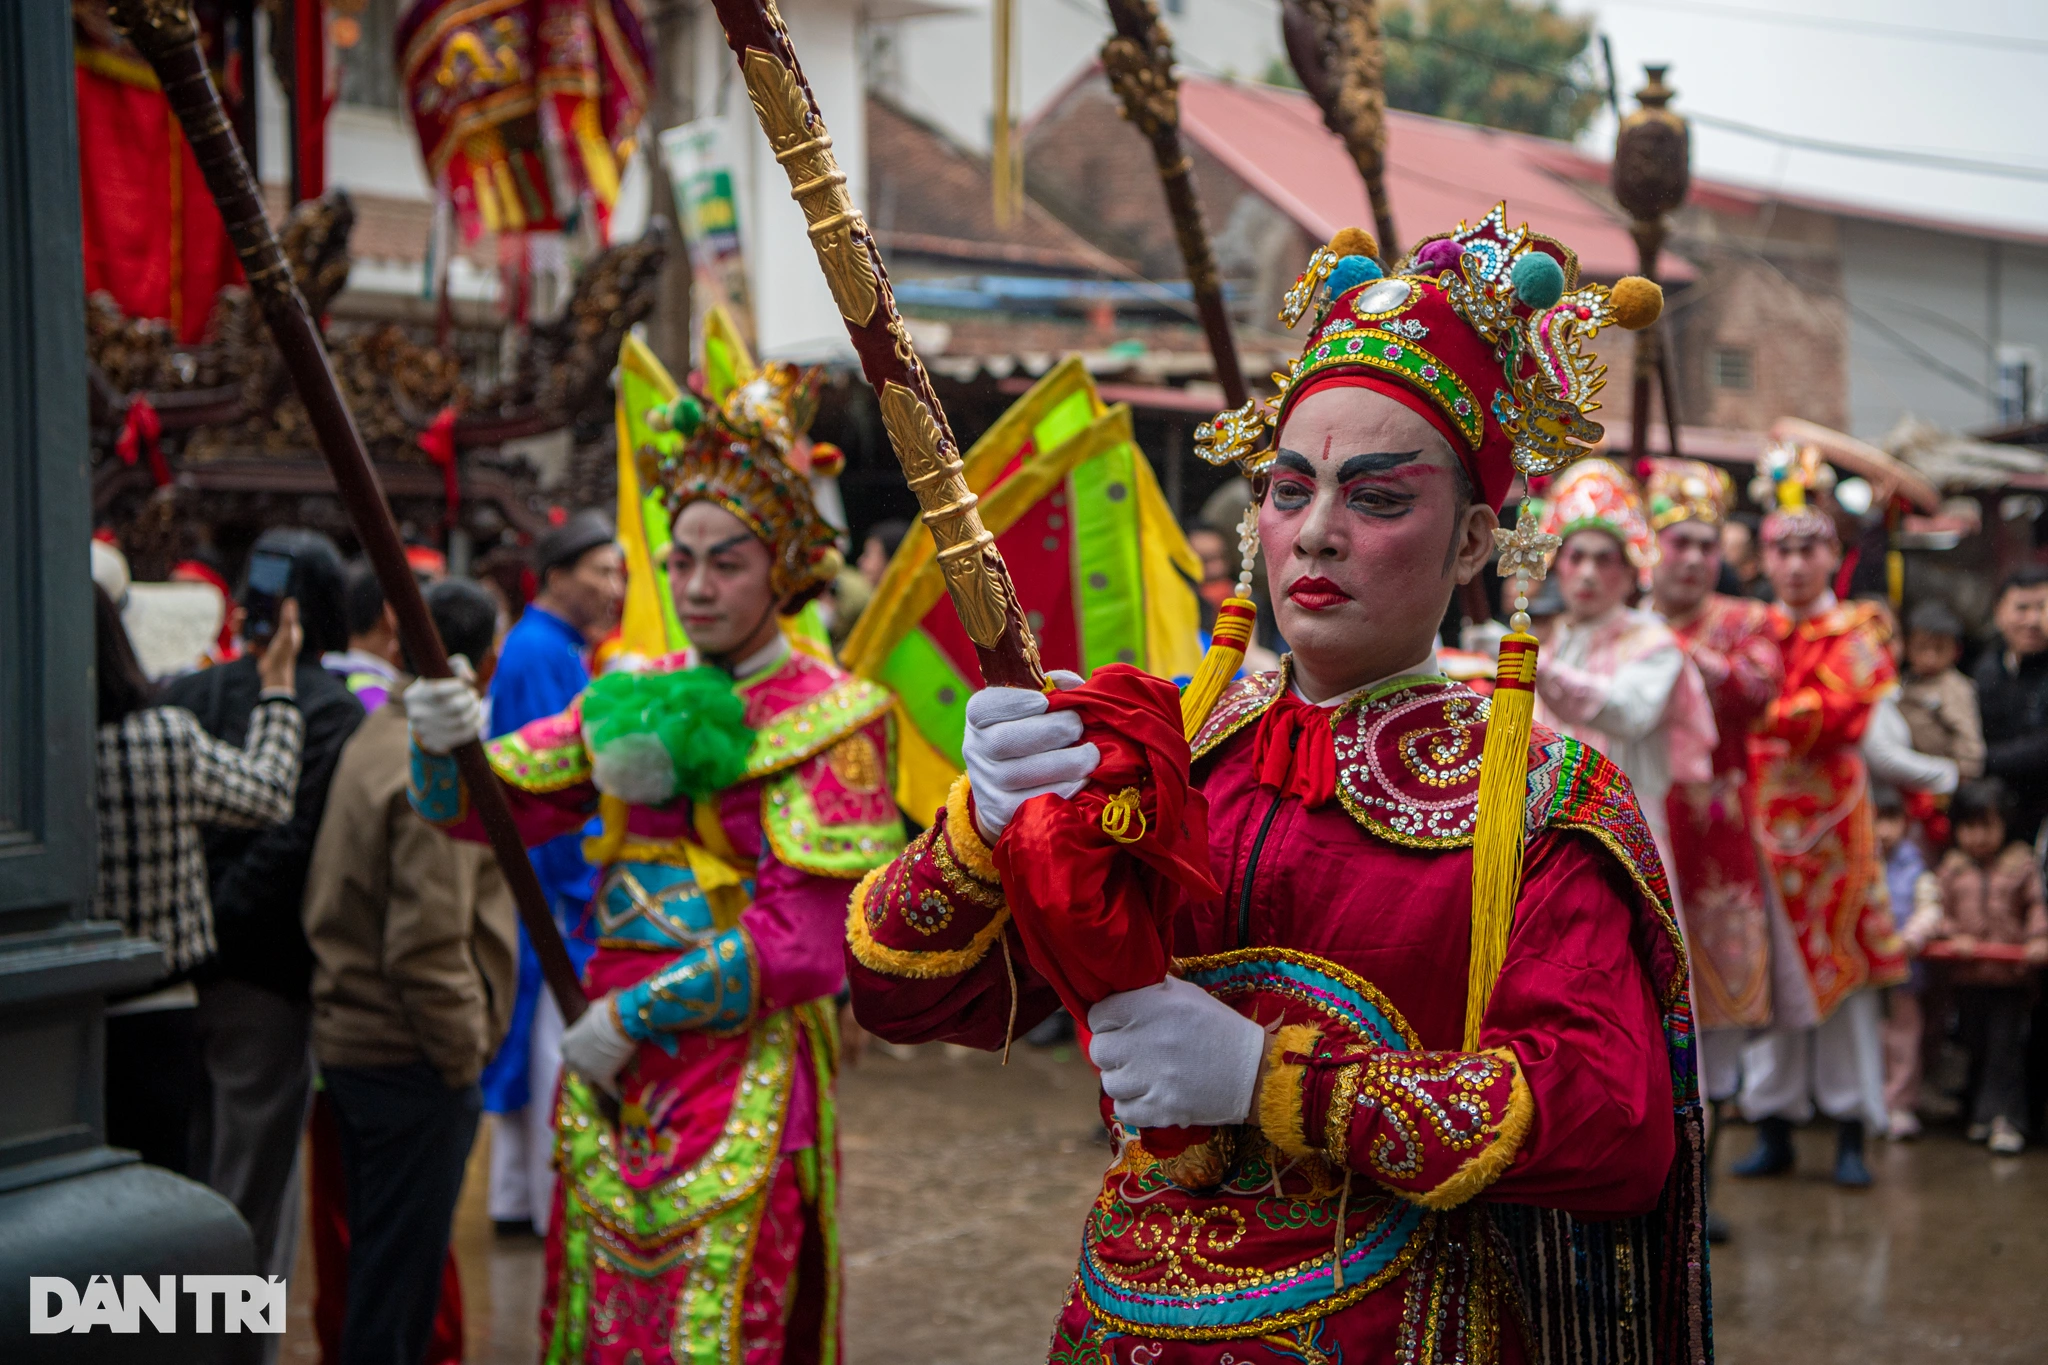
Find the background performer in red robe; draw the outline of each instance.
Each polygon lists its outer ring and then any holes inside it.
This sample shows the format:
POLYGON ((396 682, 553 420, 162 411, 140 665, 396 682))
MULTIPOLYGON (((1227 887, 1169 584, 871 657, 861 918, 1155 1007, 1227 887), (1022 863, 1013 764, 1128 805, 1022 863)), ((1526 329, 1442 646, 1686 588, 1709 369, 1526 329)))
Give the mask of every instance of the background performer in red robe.
POLYGON ((1722 561, 1720 531, 1734 494, 1728 474, 1698 460, 1654 459, 1646 485, 1650 521, 1660 548, 1652 576, 1653 603, 1689 654, 1708 691, 1718 732, 1710 781, 1675 783, 1667 803, 1672 853, 1669 869, 1685 909, 1698 1026, 1701 1086, 1710 1102, 1734 1099, 1739 1087, 1741 1049, 1753 1030, 1772 1024, 1802 1028, 1818 1021, 1811 992, 1783 911, 1765 874, 1753 830, 1754 792, 1748 773, 1748 732, 1782 689, 1784 670, 1764 603, 1714 592, 1722 561))
MULTIPOLYGON (((1582 416, 1599 373, 1579 336, 1656 315, 1653 285, 1581 286, 1569 251, 1506 223, 1503 206, 1473 228, 1427 240, 1383 278, 1370 237, 1350 228, 1313 257, 1282 318, 1312 320, 1308 349, 1292 368, 1271 447, 1257 440, 1257 404, 1216 425, 1205 454, 1238 458, 1258 476, 1257 531, 1281 631, 1293 649, 1280 668, 1233 684, 1195 738, 1178 833, 1201 827, 1218 895, 1150 883, 1171 924, 1173 976, 1103 998, 1088 1012, 1117 1154, 1084 1226, 1080 1265, 1050 1345, 1052 1361, 1155 1365, 1642 1360, 1687 1364, 1712 1358, 1699 1185, 1699 1126, 1684 955, 1653 844, 1623 775, 1590 749, 1540 728, 1513 763, 1513 827, 1528 830, 1505 960, 1468 1035, 1468 966, 1474 927, 1474 836, 1489 705, 1437 672, 1434 633, 1455 588, 1485 565, 1515 464, 1552 469, 1600 430, 1582 416), (1212 1126, 1208 1141, 1168 1158, 1147 1150, 1156 1128, 1212 1126)), ((970 701, 965 779, 925 835, 857 890, 848 923, 855 1013, 892 1041, 943 1039, 994 1050, 1049 1013, 1077 964, 1034 962, 1016 846, 1054 805, 1079 802, 1098 763, 1132 746, 1086 699, 1121 687, 1113 667, 1057 696, 990 688, 970 701)), ((1151 790, 1106 834, 1142 849, 1162 805, 1151 790)), ((1529 525, 1507 543, 1541 562, 1529 525)), ((1153 764, 1154 788, 1173 780, 1172 764, 1153 764)))
POLYGON ((1741 1109, 1758 1127, 1759 1145, 1733 1169, 1742 1176, 1780 1175, 1793 1165, 1790 1129, 1820 1112, 1837 1121, 1835 1181, 1853 1188, 1871 1183, 1862 1148, 1868 1125, 1885 1123, 1879 988, 1905 980, 1908 968, 1876 850, 1867 768, 1858 747, 1876 705, 1897 681, 1877 606, 1838 602, 1829 587, 1841 556, 1834 521, 1804 499, 1815 468, 1783 467, 1779 490, 1786 502, 1762 527, 1764 566, 1779 599, 1769 617, 1785 663, 1785 686, 1751 735, 1751 768, 1756 791, 1758 833, 1791 923, 1819 1022, 1808 1028, 1784 1019, 1744 1052, 1741 1109))

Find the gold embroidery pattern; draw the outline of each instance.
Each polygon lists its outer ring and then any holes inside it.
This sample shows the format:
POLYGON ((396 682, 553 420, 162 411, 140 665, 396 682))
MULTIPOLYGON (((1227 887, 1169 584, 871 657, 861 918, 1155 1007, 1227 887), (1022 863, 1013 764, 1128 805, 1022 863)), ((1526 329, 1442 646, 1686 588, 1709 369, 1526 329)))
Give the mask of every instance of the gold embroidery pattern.
POLYGON ((826 751, 825 760, 832 774, 849 793, 867 796, 881 789, 883 776, 881 759, 872 740, 864 733, 857 732, 842 739, 826 751))
POLYGON ((1352 1064, 1341 1068, 1334 1083, 1325 1121, 1325 1137, 1322 1145, 1331 1160, 1341 1169, 1350 1165, 1349 1134, 1363 1072, 1363 1064, 1352 1064))
POLYGON ((901 919, 914 931, 927 936, 941 932, 951 924, 955 909, 942 893, 936 890, 927 890, 914 901, 905 904, 901 910, 901 919))

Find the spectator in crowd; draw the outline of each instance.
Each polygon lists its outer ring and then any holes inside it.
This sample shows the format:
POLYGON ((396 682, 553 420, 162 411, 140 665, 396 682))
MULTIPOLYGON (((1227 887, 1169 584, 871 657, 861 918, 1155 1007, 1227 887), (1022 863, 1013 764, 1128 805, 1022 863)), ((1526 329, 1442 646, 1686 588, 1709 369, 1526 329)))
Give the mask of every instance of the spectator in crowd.
POLYGON ((1939 925, 1941 893, 1918 843, 1908 837, 1910 819, 1899 791, 1888 786, 1873 791, 1873 829, 1884 868, 1894 919, 1907 950, 1914 958, 1908 980, 1886 990, 1883 1035, 1887 1137, 1902 1141, 1918 1135, 1921 1127, 1916 1110, 1924 1069, 1925 1024, 1924 995, 1928 979, 1927 966, 1917 956, 1939 925))
POLYGON ((2025 1059, 2034 968, 2048 961, 2048 903, 2044 903, 2042 872, 2029 845, 2007 839, 2004 785, 1995 778, 1965 783, 1957 791, 1949 809, 1955 845, 1937 867, 1941 904, 1940 934, 1961 959, 1950 966, 1964 1043, 1971 1053, 1974 1094, 1968 1136, 2002 1155, 2018 1154, 2025 1146, 2025 1059), (2025 962, 1971 958, 1973 950, 1986 945, 2023 946, 2025 962))
POLYGON ((147 989, 108 1004, 106 1033, 105 1112, 109 1143, 137 1150, 146 1161, 195 1178, 206 1178, 203 1154, 189 1149, 192 1107, 205 1082, 193 1016, 198 998, 190 977, 214 957, 216 940, 201 827, 207 825, 255 828, 291 819, 304 725, 293 697, 300 636, 295 603, 285 603, 275 640, 258 667, 258 699, 241 745, 224 744, 206 733, 189 710, 155 704, 155 690, 142 673, 113 600, 96 585, 98 877, 94 917, 118 922, 132 936, 153 940, 165 953, 165 975, 147 989))
MULTIPOLYGON (((211 1094, 204 1159, 208 1184, 236 1204, 255 1235, 258 1273, 289 1275, 295 1255, 299 1214, 299 1155, 312 1082, 309 986, 313 960, 300 919, 308 866, 338 754, 364 716, 361 705, 316 662, 323 654, 346 648, 345 574, 339 553, 327 537, 307 530, 274 528, 260 535, 254 549, 288 555, 292 562, 285 595, 297 599, 304 646, 291 673, 306 734, 291 819, 256 832, 214 824, 205 838, 219 955, 198 973, 196 1022, 211 1094)), ((209 734, 229 745, 246 745, 263 705, 265 659, 281 643, 275 635, 264 643, 244 638, 242 658, 177 679, 164 693, 165 703, 190 710, 209 734)))
MULTIPOLYGON (((536 540, 532 567, 539 592, 505 638, 489 688, 489 732, 494 737, 561 711, 591 683, 587 654, 618 623, 625 592, 624 563, 609 519, 597 511, 582 511, 536 540)), ((484 1109, 494 1116, 488 1213, 503 1232, 527 1228, 544 1234, 553 1192, 552 1103, 559 1071, 560 1014, 542 987, 539 962, 521 928, 517 998, 506 1039, 483 1075, 484 1109)), ((579 970, 595 947, 583 922, 595 876, 582 855, 581 836, 573 832, 532 849, 531 859, 579 970)))
POLYGON ((346 592, 348 648, 322 656, 321 665, 341 681, 369 713, 378 710, 391 696, 394 682, 399 675, 400 651, 395 613, 386 602, 381 584, 368 562, 359 562, 350 569, 346 592))
MULTIPOLYGON (((336 1361, 349 1365, 421 1361, 435 1319, 453 1214, 482 1105, 478 1079, 508 1028, 517 975, 516 913, 490 848, 448 839, 414 812, 408 800, 409 744, 404 702, 394 701, 367 719, 340 756, 308 879, 305 925, 315 954, 313 1044, 337 1125, 349 1231, 344 1315, 336 1361)), ((479 585, 446 579, 427 590, 427 604, 448 651, 473 660, 480 681, 491 674, 497 605, 479 585)))
POLYGON ((1721 527, 1722 572, 1716 590, 1732 596, 1743 596, 1766 602, 1773 601, 1775 595, 1763 570, 1757 543, 1755 520, 1747 514, 1738 513, 1730 517, 1721 527))
POLYGON ((890 519, 874 524, 869 531, 855 566, 871 586, 879 586, 882 577, 902 540, 909 530, 909 523, 900 519, 890 519))
POLYGON ((1974 685, 1955 668, 1963 645, 1963 626, 1950 608, 1937 600, 1917 604, 1907 616, 1904 646, 1904 670, 1899 702, 1915 750, 1955 761, 1961 778, 1970 779, 1983 775, 1985 746, 1974 685))
POLYGON ((2015 840, 2034 842, 2048 808, 2048 565, 2034 564, 2015 571, 2003 582, 1993 619, 2001 639, 1984 653, 1974 673, 1986 749, 1984 772, 2003 781, 2014 798, 2009 832, 2015 840))

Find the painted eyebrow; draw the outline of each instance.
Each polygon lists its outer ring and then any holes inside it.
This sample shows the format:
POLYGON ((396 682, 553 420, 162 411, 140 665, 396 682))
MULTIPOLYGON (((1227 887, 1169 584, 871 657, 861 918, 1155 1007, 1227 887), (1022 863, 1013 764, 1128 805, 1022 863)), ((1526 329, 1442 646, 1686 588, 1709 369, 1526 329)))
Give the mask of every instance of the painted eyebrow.
POLYGON ((1314 468, 1305 456, 1291 450, 1282 449, 1275 457, 1274 464, 1314 479, 1315 473, 1314 468))
POLYGON ((707 557, 735 548, 753 537, 750 532, 742 532, 715 543, 699 551, 680 541, 674 542, 671 547, 671 552, 678 550, 694 554, 701 554, 707 557))
POLYGON ((1420 449, 1403 452, 1374 452, 1358 454, 1347 458, 1340 466, 1337 477, 1340 484, 1365 475, 1387 472, 1417 459, 1422 453, 1420 449))

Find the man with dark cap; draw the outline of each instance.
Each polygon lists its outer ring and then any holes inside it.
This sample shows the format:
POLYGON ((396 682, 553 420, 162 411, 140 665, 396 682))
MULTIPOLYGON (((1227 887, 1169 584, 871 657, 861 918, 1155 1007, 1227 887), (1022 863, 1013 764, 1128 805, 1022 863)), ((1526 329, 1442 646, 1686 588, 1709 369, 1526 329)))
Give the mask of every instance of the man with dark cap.
MULTIPOLYGON (((313 847, 340 752, 365 715, 362 706, 318 661, 348 644, 344 567, 337 549, 325 535, 302 529, 273 528, 262 533, 252 550, 288 557, 291 565, 283 595, 298 601, 304 639, 293 681, 306 732, 291 819, 259 830, 208 827, 206 852, 219 955, 195 974, 198 1025, 211 1096, 197 1150, 206 1182, 237 1205, 255 1235, 259 1273, 290 1275, 295 1257, 301 1200, 299 1158, 312 1084, 310 981, 314 959, 302 926, 302 908, 313 847)), ((191 710, 207 733, 228 744, 243 744, 263 689, 259 666, 269 641, 244 639, 241 658, 179 678, 162 695, 162 704, 191 710)))
MULTIPOLYGON (((616 626, 625 596, 624 564, 610 519, 595 509, 577 512, 536 540, 532 554, 538 594, 505 637, 488 693, 493 738, 562 711, 592 682, 586 652, 616 626)), ((518 995, 509 1033, 481 1079, 485 1109, 495 1117, 488 1206, 491 1218, 506 1232, 529 1226, 543 1234, 552 1198, 552 1106, 560 1059, 561 1017, 542 987, 538 960, 521 927, 518 995)), ((579 930, 595 887, 576 832, 534 847, 531 858, 580 971, 595 943, 579 930)))

